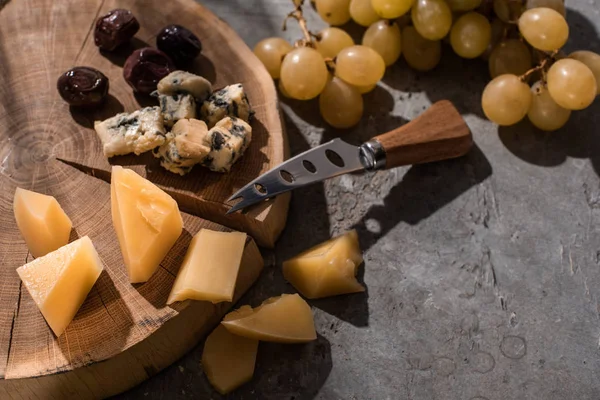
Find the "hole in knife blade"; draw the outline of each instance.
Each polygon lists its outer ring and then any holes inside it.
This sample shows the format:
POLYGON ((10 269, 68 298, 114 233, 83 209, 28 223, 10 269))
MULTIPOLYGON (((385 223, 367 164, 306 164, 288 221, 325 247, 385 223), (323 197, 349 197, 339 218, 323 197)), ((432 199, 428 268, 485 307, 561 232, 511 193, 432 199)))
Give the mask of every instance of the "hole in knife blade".
POLYGON ((259 193, 266 196, 267 192, 266 188, 262 185, 258 183, 255 183, 254 186, 255 190, 259 193))
POLYGON ((311 162, 307 160, 303 160, 302 162, 303 166, 308 172, 312 173, 316 173, 317 170, 314 164, 311 162))
POLYGON ((332 150, 328 149, 324 152, 328 160, 334 165, 340 168, 344 167, 345 165, 344 161, 343 160, 339 154, 332 150))
POLYGON ((281 170, 280 173, 281 178, 287 182, 289 183, 293 183, 295 180, 294 176, 289 172, 285 170, 281 170))

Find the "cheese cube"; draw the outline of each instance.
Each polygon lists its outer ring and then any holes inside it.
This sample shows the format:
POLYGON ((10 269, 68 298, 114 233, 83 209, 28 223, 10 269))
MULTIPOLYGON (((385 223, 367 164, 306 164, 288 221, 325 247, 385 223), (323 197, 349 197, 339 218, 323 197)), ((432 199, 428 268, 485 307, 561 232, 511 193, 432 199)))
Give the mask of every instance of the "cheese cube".
POLYGON ((69 240, 72 225, 71 221, 54 197, 37 193, 19 188, 17 188, 14 196, 13 209, 16 221, 20 231, 25 240, 31 254, 35 257, 41 257, 67 244, 69 240))
POLYGON ((202 104, 201 111, 202 118, 206 121, 209 128, 213 127, 221 120, 227 117, 239 118, 246 122, 248 122, 253 114, 246 94, 242 84, 233 84, 216 91, 202 104))
POLYGON ((201 105, 211 94, 212 90, 212 86, 209 81, 204 78, 185 71, 178 70, 172 72, 159 81, 157 85, 157 90, 159 94, 167 95, 184 94, 191 94, 201 105))
POLYGON ((203 369, 209 381, 218 392, 224 395, 234 390, 243 384, 251 380, 254 372, 258 345, 258 340, 243 337, 232 334, 220 324, 208 337, 205 343, 202 358, 202 363, 203 369))
POLYGON ((176 202, 173 198, 149 181, 143 178, 131 170, 113 165, 111 181, 111 208, 113 222, 131 283, 146 282, 155 271, 168 252, 182 233, 183 221, 176 202))
POLYGON ((183 94, 165 95, 158 94, 158 98, 165 127, 170 128, 178 121, 184 119, 196 118, 196 104, 194 98, 190 95, 183 94))
POLYGON ((202 229, 193 237, 168 299, 167 304, 188 299, 211 301, 213 304, 225 301, 232 301, 236 282, 247 237, 246 233, 234 232, 219 232, 206 229, 202 229))
POLYGON ((56 336, 60 336, 72 320, 103 270, 103 265, 89 237, 86 236, 29 263, 17 269, 17 273, 56 336))
POLYGON ((252 136, 252 127, 239 118, 226 117, 217 123, 208 133, 208 137, 211 148, 209 152, 201 164, 213 171, 222 173, 229 172, 234 163, 239 160, 251 142, 252 136))
POLYGON ((241 336, 264 341, 286 343, 299 343, 311 341, 316 339, 316 334, 312 312, 309 305, 297 294, 285 294, 268 299, 260 306, 254 309, 246 305, 226 315, 221 323, 232 333, 241 336))
POLYGON ((352 230, 343 235, 325 242, 283 263, 283 275, 302 295, 310 299, 365 291, 364 287, 356 280, 357 269, 363 261, 362 255, 360 250, 356 231, 352 230))

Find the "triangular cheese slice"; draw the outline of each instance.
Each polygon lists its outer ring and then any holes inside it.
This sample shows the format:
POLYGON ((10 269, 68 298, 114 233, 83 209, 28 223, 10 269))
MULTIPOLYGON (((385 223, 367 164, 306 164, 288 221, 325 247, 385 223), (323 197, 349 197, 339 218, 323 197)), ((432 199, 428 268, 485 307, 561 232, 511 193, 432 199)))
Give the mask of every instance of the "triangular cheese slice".
POLYGON ((89 237, 86 236, 56 250, 17 269, 18 274, 46 320, 48 324, 57 336, 61 335, 74 317, 103 270, 103 265, 89 237))
POLYGON ((194 237, 191 242, 168 299, 167 304, 189 299, 210 301, 216 303, 232 300, 245 246, 247 234, 239 232, 219 232, 206 229, 201 229, 194 237))
POLYGON ((112 169, 111 188, 111 200, 112 218, 131 283, 146 282, 156 270, 168 252, 181 234, 183 225, 182 217, 175 200, 148 180, 144 179, 133 171, 115 165, 112 169))
POLYGON ((220 324, 206 339, 202 356, 202 367, 209 381, 218 392, 224 395, 232 391, 241 385, 251 380, 254 372, 258 345, 258 340, 243 337, 232 334, 220 324))
POLYGON ((263 341, 287 343, 299 343, 311 341, 316 339, 313 315, 309 305, 297 294, 283 294, 283 295, 265 300, 261 306, 253 309, 247 305, 226 315, 221 323, 233 334, 263 341))
POLYGON ((19 188, 17 188, 14 196, 13 209, 16 221, 20 231, 31 253, 35 257, 41 257, 67 244, 69 240, 72 225, 71 221, 54 197, 34 192, 19 188))
POLYGON ((364 292, 364 288, 356 279, 357 270, 363 260, 359 245, 357 232, 353 230, 340 236, 323 243, 283 263, 283 275, 303 296, 312 299, 357 292, 364 292))

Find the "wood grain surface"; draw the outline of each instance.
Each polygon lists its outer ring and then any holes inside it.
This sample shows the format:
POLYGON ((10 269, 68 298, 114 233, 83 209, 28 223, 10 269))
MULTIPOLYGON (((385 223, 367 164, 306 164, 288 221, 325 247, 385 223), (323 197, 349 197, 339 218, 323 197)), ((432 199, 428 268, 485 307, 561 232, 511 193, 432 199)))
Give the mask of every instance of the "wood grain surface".
MULTIPOLYGON (((119 158, 116 162, 133 169, 157 183, 178 200, 181 209, 208 216, 226 211, 225 198, 259 173, 284 160, 287 152, 272 82, 236 34, 212 14, 192 1, 87 1, 13 0, 0 8, 0 225, 0 398, 101 398, 123 391, 161 370, 194 346, 233 304, 226 303, 185 302, 168 307, 165 302, 190 240, 202 228, 228 230, 221 225, 184 213, 184 232, 149 282, 133 286, 129 284, 110 216, 110 188, 106 171, 109 165, 101 156, 100 143, 91 127, 95 119, 103 119, 123 110, 133 111, 147 100, 135 97, 122 78, 121 66, 127 53, 103 56, 94 46, 92 27, 97 16, 117 7, 130 8, 138 18, 142 27, 132 46, 154 45, 154 34, 166 24, 176 22, 190 27, 203 41, 208 59, 199 60, 196 71, 212 79, 216 87, 235 82, 243 82, 256 111, 255 139, 246 155, 228 176, 217 175, 200 168, 184 180, 161 170, 158 165, 142 158, 119 158), (73 222, 72 239, 86 235, 92 239, 106 267, 76 316, 63 335, 55 337, 16 274, 16 268, 31 260, 13 216, 12 197, 17 186, 55 196, 73 222), (75 65, 90 65, 103 71, 111 80, 110 98, 106 106, 91 113, 70 108, 60 99, 55 86, 60 73, 75 65)), ((271 246, 284 225, 288 198, 284 197, 230 220, 214 219, 254 234, 261 243, 271 246)), ((256 281, 264 262, 254 240, 248 239, 235 294, 235 301, 256 281)))

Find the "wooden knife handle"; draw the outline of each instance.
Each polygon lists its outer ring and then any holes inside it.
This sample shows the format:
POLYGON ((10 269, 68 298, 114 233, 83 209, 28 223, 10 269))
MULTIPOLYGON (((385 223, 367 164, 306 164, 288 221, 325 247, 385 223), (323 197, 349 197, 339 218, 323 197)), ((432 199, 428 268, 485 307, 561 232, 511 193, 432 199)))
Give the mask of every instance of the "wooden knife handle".
POLYGON ((374 139, 380 143, 386 155, 385 168, 393 168, 398 166, 424 163, 458 157, 467 153, 472 146, 473 142, 471 133, 463 118, 451 102, 446 100, 442 100, 435 103, 425 112, 410 122, 398 128, 384 134, 375 137, 374 139))

